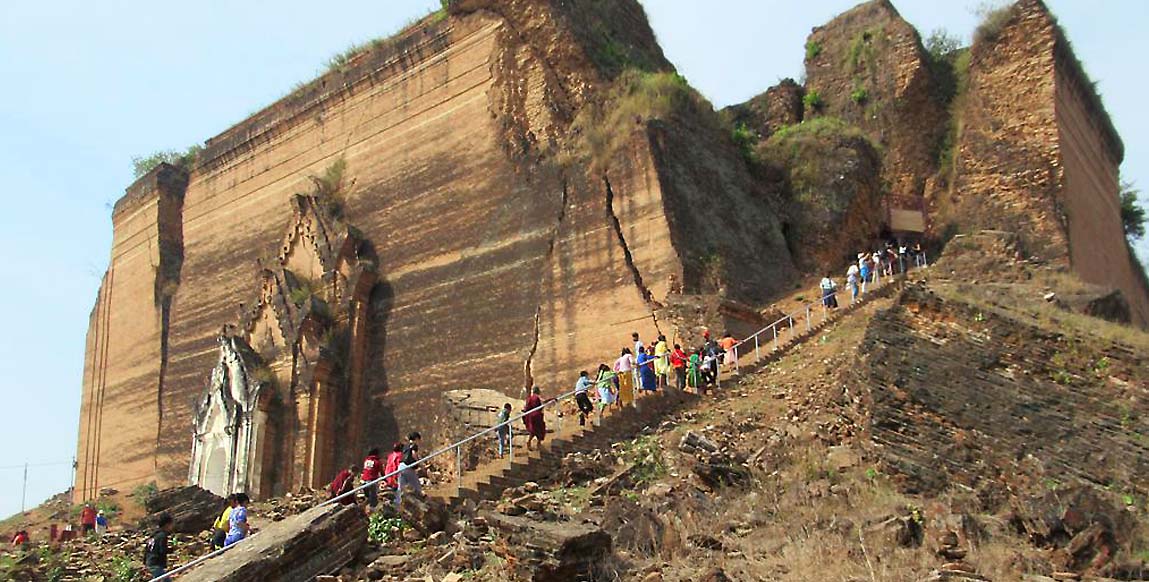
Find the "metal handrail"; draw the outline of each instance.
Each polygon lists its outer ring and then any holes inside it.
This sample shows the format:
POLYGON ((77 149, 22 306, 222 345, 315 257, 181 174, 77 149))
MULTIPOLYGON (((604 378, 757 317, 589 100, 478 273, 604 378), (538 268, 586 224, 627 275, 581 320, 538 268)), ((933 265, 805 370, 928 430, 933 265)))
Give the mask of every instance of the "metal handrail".
MULTIPOLYGON (((774 350, 778 349, 777 339, 778 335, 778 325, 789 321, 789 327, 792 331, 794 327, 794 321, 804 311, 808 332, 811 328, 810 317, 811 308, 821 305, 825 310, 825 302, 827 298, 832 297, 836 299, 839 292, 836 287, 830 294, 821 296, 818 300, 808 303, 792 313, 786 315, 731 346, 730 350, 734 352, 734 360, 733 364, 736 368, 739 357, 738 348, 753 341, 756 353, 759 351, 758 339, 763 333, 774 331, 774 350)), ((900 274, 904 275, 914 268, 925 268, 928 264, 923 253, 921 257, 922 263, 919 267, 917 263, 919 259, 915 256, 912 260, 913 265, 908 257, 906 263, 900 274)), ((882 288, 882 278, 880 271, 876 271, 871 274, 874 276, 873 289, 882 288)), ((823 323, 828 318, 827 314, 823 313, 823 323)), ((897 278, 897 274, 886 278, 897 278)), ((864 286, 867 282, 861 282, 860 286, 864 286)), ((865 301, 862 297, 859 301, 865 301)))

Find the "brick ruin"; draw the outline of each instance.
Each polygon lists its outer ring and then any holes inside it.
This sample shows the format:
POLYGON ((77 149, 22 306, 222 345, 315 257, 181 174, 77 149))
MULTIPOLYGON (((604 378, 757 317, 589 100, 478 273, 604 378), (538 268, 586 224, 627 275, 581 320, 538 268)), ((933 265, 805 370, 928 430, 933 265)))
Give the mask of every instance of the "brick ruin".
POLYGON ((555 393, 564 388, 575 371, 609 356, 635 330, 650 338, 661 326, 654 314, 672 293, 728 293, 730 298, 756 303, 779 291, 794 272, 777 219, 733 148, 689 117, 637 123, 604 171, 581 161, 564 165, 556 155, 578 110, 601 94, 620 71, 602 59, 620 54, 654 71, 670 71, 637 2, 616 1, 593 7, 540 0, 454 2, 447 17, 432 16, 210 140, 190 172, 164 165, 138 180, 113 210, 113 254, 89 323, 75 499, 91 498, 102 486, 128 487, 153 480, 164 486, 197 481, 218 492, 245 488, 271 496, 327 480, 333 467, 360 458, 366 445, 394 443, 401 433, 418 428, 432 439, 448 420, 440 394, 462 387, 497 390, 515 399, 529 382, 555 393), (338 164, 344 167, 338 221, 310 196, 317 180, 338 164), (700 142, 708 152, 703 161, 693 151, 700 142))
POLYGON ((894 231, 917 232, 924 230, 923 203, 927 180, 934 174, 938 147, 946 128, 946 113, 938 95, 918 30, 904 20, 889 0, 872 0, 850 10, 811 32, 806 45, 806 93, 817 93, 819 105, 813 103, 808 116, 823 115, 839 118, 866 131, 885 149, 883 176, 889 190, 887 201, 888 220, 894 231))
POLYGON ((952 206, 943 204, 937 219, 969 228, 996 228, 1019 232, 1029 248, 1045 259, 1063 262, 1085 281, 1120 289, 1130 304, 1134 323, 1149 326, 1149 284, 1125 240, 1120 218, 1119 168, 1124 156, 1123 143, 1054 17, 1041 0, 1022 0, 1011 7, 1008 18, 998 34, 980 39, 971 49, 969 85, 960 114, 963 129, 956 148, 952 206), (1025 103, 1025 112, 1019 112, 1018 103, 1025 103))
POLYGON ((1120 290, 1130 305, 1133 324, 1149 327, 1149 281, 1126 242, 1120 220, 1119 169, 1124 153, 1122 140, 1055 18, 1041 0, 1020 0, 1008 8, 998 32, 978 36, 970 50, 966 82, 947 110, 941 83, 917 32, 888 0, 871 0, 814 29, 806 42, 806 85, 796 88, 784 83, 747 102, 727 109, 736 122, 745 123, 765 139, 793 119, 838 118, 866 132, 884 150, 881 177, 885 184, 886 211, 881 227, 872 231, 943 240, 955 233, 987 228, 1020 232, 1030 249, 1040 249, 1041 259, 1062 263, 1087 282, 1120 290), (781 102, 793 104, 796 91, 808 97, 797 111, 779 116, 781 102), (952 148, 952 166, 940 162, 947 147, 952 148))
MULTIPOLYGON (((650 73, 672 73, 637 1, 461 0, 326 74, 212 139, 189 171, 163 164, 134 183, 114 208, 112 256, 89 321, 74 497, 87 500, 105 485, 124 488, 154 480, 162 487, 194 482, 218 492, 244 489, 263 497, 324 483, 338 465, 357 459, 366 445, 386 445, 408 430, 446 434, 453 417, 441 407, 443 393, 458 389, 492 390, 514 399, 530 383, 557 394, 579 370, 605 359, 636 330, 646 337, 687 327, 673 311, 683 300, 760 305, 778 296, 798 279, 787 201, 747 165, 735 144, 698 111, 633 122, 603 165, 570 154, 580 112, 601 105, 628 65, 650 73)), ((747 110, 763 136, 806 118, 837 115, 869 132, 885 147, 879 172, 889 191, 887 228, 902 209, 929 225, 989 226, 999 208, 1025 209, 1033 227, 1085 280, 1122 289, 1142 326, 1149 321, 1149 295, 1122 241, 1115 194, 1120 142, 1043 4, 1024 0, 1014 10, 1019 14, 991 48, 975 46, 950 205, 924 204, 937 168, 933 154, 949 120, 933 96, 919 36, 886 0, 874 0, 813 31, 821 51, 808 51, 806 87, 784 83, 747 110), (821 112, 803 111, 801 97, 814 87, 825 101, 821 112), (1019 117, 1013 104, 1023 95, 1032 108, 1019 117), (868 90, 864 101, 850 98, 859 84, 868 90)))

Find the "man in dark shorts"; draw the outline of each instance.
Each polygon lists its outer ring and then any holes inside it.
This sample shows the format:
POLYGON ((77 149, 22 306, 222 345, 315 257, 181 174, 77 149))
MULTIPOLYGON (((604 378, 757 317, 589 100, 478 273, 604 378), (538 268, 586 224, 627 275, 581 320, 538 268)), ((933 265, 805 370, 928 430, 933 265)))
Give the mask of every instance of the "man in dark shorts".
POLYGON ((579 417, 579 425, 584 427, 587 415, 591 414, 594 408, 588 394, 589 389, 593 383, 589 379, 588 372, 584 370, 580 374, 574 389, 575 399, 577 405, 580 412, 579 417))
MULTIPOLYGON (((145 565, 153 579, 163 577, 167 570, 168 552, 168 539, 173 526, 173 518, 166 512, 159 516, 156 530, 146 544, 144 559, 145 565)), ((167 580, 166 576, 163 580, 167 580)))
POLYGON ((415 464, 419 461, 418 453, 421 436, 419 432, 413 432, 408 435, 408 441, 403 450, 403 456, 400 466, 399 480, 395 498, 395 506, 399 507, 402 495, 406 493, 413 493, 421 496, 421 484, 415 464))
POLYGON ((80 514, 81 530, 82 534, 85 535, 95 530, 96 515, 96 511, 90 504, 86 503, 83 507, 80 514))

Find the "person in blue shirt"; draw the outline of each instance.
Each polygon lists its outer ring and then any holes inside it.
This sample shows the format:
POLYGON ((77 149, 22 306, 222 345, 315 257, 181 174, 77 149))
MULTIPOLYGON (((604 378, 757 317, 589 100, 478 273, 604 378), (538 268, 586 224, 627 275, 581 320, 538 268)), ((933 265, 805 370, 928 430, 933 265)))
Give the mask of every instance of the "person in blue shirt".
POLYGON ((108 521, 104 511, 98 511, 95 523, 95 530, 98 536, 102 536, 108 532, 108 521))
POLYGON ((229 519, 229 530, 224 542, 224 546, 229 546, 247 537, 250 531, 250 527, 247 518, 247 510, 246 505, 249 501, 249 497, 244 493, 237 493, 235 497, 236 505, 232 510, 229 519))
POLYGON ((649 354, 644 347, 640 347, 637 359, 637 364, 639 369, 640 389, 646 391, 652 391, 656 390, 657 380, 653 364, 654 364, 655 357, 649 354))

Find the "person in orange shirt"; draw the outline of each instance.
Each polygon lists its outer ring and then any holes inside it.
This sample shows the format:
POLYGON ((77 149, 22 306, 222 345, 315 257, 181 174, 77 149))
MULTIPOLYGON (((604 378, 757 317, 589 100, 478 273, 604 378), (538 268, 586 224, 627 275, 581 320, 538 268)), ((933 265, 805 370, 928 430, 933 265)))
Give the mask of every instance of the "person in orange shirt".
POLYGON ((737 371, 738 365, 736 355, 733 348, 739 342, 727 331, 718 343, 725 353, 724 358, 724 362, 728 368, 737 371))

